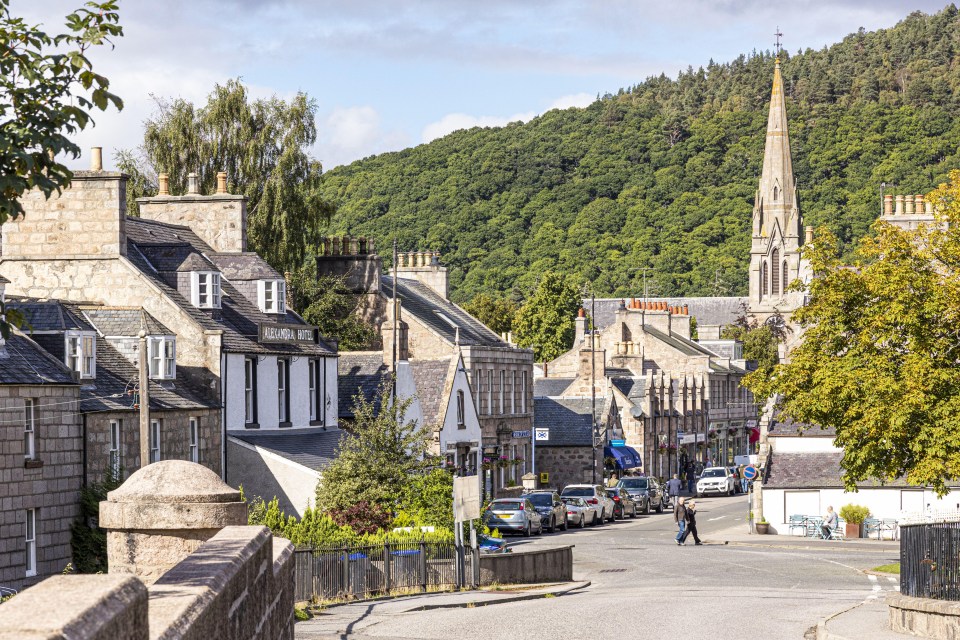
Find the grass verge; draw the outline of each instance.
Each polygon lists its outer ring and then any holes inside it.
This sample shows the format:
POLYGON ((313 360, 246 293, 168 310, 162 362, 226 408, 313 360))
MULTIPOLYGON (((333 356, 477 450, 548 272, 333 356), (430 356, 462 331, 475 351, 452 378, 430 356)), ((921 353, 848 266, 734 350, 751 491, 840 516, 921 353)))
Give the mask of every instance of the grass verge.
POLYGON ((873 571, 878 572, 896 574, 900 574, 900 563, 898 562, 879 566, 872 569, 873 571))

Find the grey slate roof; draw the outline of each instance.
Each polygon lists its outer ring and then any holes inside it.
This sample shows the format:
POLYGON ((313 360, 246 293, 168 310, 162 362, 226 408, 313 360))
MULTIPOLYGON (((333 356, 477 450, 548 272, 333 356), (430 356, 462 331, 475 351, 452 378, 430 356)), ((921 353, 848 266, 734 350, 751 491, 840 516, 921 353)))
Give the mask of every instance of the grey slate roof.
POLYGON ((45 384, 64 385, 76 385, 69 370, 58 360, 45 351, 42 347, 25 335, 14 329, 4 346, 0 347, 0 385, 41 385, 45 384))
POLYGON ((383 352, 341 352, 338 359, 338 413, 341 418, 350 418, 354 417, 356 405, 355 398, 360 396, 370 403, 376 403, 379 391, 384 381, 388 379, 390 372, 388 366, 383 363, 383 352))
POLYGON ((227 279, 235 281, 248 280, 278 280, 283 279, 282 275, 274 269, 256 253, 250 252, 242 253, 218 253, 210 254, 210 259, 227 279))
POLYGON ((247 443, 267 450, 305 467, 316 470, 322 470, 330 464, 336 456, 341 441, 349 436, 347 432, 336 428, 312 428, 279 432, 231 431, 227 434, 247 443))
POLYGON ((216 271, 216 266, 209 260, 202 255, 190 244, 182 242, 164 244, 140 244, 139 248, 142 253, 159 272, 216 271))
POLYGON ((24 316, 26 323, 23 329, 28 332, 54 331, 59 332, 70 330, 94 331, 94 328, 81 313, 62 304, 57 300, 40 300, 15 296, 8 298, 7 303, 9 307, 19 310, 24 316))
MULTIPOLYGON (((540 428, 546 427, 550 429, 548 442, 539 442, 536 446, 592 446, 591 398, 554 398, 534 397, 534 426, 540 428)), ((597 408, 599 413, 603 404, 602 399, 598 398, 597 408)))
POLYGON ((171 330, 141 308, 101 307, 84 307, 80 306, 79 311, 103 336, 112 337, 125 337, 138 336, 141 326, 149 336, 176 335, 171 330))
MULTIPOLYGON (((841 452, 818 452, 784 453, 773 451, 768 462, 768 475, 764 483, 764 488, 792 489, 807 488, 843 488, 840 463, 843 455, 841 452)), ((884 486, 901 487, 910 486, 901 478, 884 483, 874 480, 858 483, 859 488, 884 486)))
MULTIPOLYGON (((749 303, 747 297, 692 297, 678 298, 646 298, 651 302, 666 302, 671 306, 680 306, 687 305, 690 315, 696 318, 698 325, 725 325, 732 324, 741 313, 742 305, 749 303)), ((623 299, 619 298, 596 299, 596 313, 595 324, 598 329, 603 329, 613 323, 615 314, 623 299)), ((584 308, 589 312, 591 303, 590 299, 584 299, 583 304, 584 308)))
POLYGON ((442 426, 444 416, 439 414, 444 405, 444 394, 447 384, 447 376, 450 369, 450 358, 431 360, 414 360, 409 363, 426 424, 436 426, 442 426))
MULTIPOLYGON (((397 294, 402 304, 401 314, 411 314, 450 344, 454 344, 457 338, 457 327, 459 327, 459 344, 466 346, 490 346, 505 347, 509 346, 498 335, 460 307, 443 298, 427 286, 415 280, 397 278, 397 294)), ((393 284, 393 276, 381 276, 381 293, 392 300, 393 284)))
POLYGON ((534 397, 558 397, 562 396, 564 391, 572 384, 575 378, 534 378, 534 397))
POLYGON ((4 277, 5 276, 0 275, 0 284, 9 284, 11 281, 4 277))

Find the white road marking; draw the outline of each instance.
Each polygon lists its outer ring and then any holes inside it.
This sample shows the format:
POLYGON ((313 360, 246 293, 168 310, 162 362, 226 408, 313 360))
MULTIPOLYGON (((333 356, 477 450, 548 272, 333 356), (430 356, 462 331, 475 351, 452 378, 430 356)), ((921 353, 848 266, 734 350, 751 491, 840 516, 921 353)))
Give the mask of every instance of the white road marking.
POLYGON ((887 580, 892 583, 897 583, 898 581, 898 579, 894 577, 889 577, 888 575, 887 580))
POLYGON ((877 584, 874 584, 872 588, 873 592, 880 592, 882 589, 881 585, 877 584))
POLYGON ((720 516, 713 518, 708 519, 708 521, 714 521, 725 518, 727 516, 723 515, 725 516, 720 516))
POLYGON ((868 578, 870 581, 871 582, 876 583, 877 581, 877 576, 872 574, 868 574, 868 578))

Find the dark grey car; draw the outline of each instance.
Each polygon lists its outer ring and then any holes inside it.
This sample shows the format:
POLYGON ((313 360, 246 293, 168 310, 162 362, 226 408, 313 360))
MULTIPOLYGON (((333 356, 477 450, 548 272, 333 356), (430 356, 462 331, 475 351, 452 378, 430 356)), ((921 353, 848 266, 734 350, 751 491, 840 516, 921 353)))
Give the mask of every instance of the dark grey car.
POLYGON ((629 477, 621 480, 617 486, 626 490, 637 504, 639 512, 647 514, 653 509, 660 513, 664 510, 664 498, 662 490, 660 486, 655 479, 646 477, 629 477))
POLYGON ((558 493, 551 491, 535 491, 523 495, 528 498, 542 518, 544 525, 551 533, 556 532, 558 527, 563 530, 567 530, 568 527, 566 513, 566 509, 558 493))

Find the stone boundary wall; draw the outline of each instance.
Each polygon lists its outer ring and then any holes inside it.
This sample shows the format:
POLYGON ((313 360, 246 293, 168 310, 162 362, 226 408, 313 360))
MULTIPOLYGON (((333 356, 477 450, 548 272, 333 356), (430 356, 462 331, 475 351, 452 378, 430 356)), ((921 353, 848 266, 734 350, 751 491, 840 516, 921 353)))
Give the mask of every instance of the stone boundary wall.
POLYGON ((573 581, 573 545, 558 548, 501 554, 480 556, 480 586, 496 584, 530 584, 573 581))
POLYGON ((293 597, 293 546, 289 541, 275 538, 266 527, 230 526, 223 529, 148 588, 136 577, 121 575, 73 575, 53 577, 0 605, 0 640, 34 640, 54 638, 83 638, 87 640, 156 640, 175 638, 185 640, 238 640, 250 638, 292 640, 294 636, 293 597))
POLYGON ((960 602, 947 601, 907 596, 894 592, 889 592, 886 599, 889 609, 889 624, 892 631, 923 637, 948 639, 960 637, 960 602))

